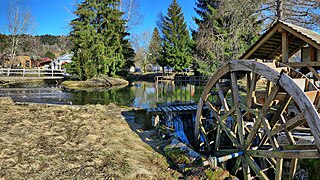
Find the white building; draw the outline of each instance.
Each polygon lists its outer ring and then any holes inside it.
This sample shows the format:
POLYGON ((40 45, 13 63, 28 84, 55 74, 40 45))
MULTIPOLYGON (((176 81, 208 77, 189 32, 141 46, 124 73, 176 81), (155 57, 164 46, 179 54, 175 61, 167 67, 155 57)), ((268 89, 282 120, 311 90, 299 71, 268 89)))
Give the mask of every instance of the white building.
POLYGON ((62 69, 62 65, 66 64, 67 63, 71 63, 72 61, 73 54, 72 53, 70 54, 66 54, 59 57, 51 62, 51 67, 53 67, 53 69, 61 70, 62 69))

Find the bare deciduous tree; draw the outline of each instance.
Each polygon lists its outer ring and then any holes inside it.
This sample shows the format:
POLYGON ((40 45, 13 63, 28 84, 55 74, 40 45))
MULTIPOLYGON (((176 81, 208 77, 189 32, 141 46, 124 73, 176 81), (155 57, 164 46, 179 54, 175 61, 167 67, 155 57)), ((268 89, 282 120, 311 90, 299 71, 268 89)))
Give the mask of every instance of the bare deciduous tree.
POLYGON ((142 16, 140 12, 140 7, 139 3, 135 0, 120 0, 119 10, 123 12, 124 12, 123 18, 127 21, 127 29, 130 30, 141 23, 142 19, 142 16))
POLYGON ((136 56, 135 57, 135 64, 143 69, 144 72, 146 72, 146 68, 148 64, 150 64, 148 48, 149 49, 152 34, 148 31, 145 31, 140 34, 136 35, 134 35, 131 39, 131 43, 135 51, 136 56))
POLYGON ((320 0, 267 0, 269 1, 263 0, 261 4, 260 12, 262 20, 266 22, 267 27, 273 23, 278 20, 282 20, 305 27, 315 29, 319 28, 320 22, 320 0))
POLYGON ((30 37, 25 35, 33 34, 32 33, 35 27, 35 23, 34 18, 31 13, 29 9, 23 6, 22 2, 17 0, 15 0, 10 2, 8 7, 7 22, 6 27, 5 25, 5 30, 8 34, 10 38, 10 57, 13 61, 15 58, 16 54, 18 50, 26 40, 23 38, 30 37))

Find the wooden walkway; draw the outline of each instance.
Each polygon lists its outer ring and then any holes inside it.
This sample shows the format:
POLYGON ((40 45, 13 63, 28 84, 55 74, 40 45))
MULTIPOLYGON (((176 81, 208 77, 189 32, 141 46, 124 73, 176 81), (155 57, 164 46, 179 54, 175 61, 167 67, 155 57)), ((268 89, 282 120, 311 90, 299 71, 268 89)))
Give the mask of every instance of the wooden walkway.
POLYGON ((152 115, 161 115, 169 113, 182 114, 195 114, 197 110, 197 105, 195 104, 186 104, 184 105, 177 105, 165 106, 154 108, 150 108, 146 109, 149 114, 152 115))

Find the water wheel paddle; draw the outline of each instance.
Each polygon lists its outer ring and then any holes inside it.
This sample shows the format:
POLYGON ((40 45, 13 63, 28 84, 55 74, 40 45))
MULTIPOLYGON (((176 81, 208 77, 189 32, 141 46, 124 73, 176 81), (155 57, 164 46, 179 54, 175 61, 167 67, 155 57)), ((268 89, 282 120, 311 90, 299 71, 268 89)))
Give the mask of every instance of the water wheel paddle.
POLYGON ((195 140, 194 144, 195 148, 214 157, 229 157, 227 158, 220 158, 219 165, 230 171, 231 174, 248 179, 256 177, 262 179, 281 179, 283 173, 283 169, 287 169, 287 174, 291 180, 296 170, 298 159, 307 159, 320 158, 320 118, 318 112, 320 101, 320 92, 305 76, 291 68, 285 66, 275 61, 238 60, 240 61, 232 61, 224 65, 216 71, 208 82, 199 101, 195 124, 195 140))

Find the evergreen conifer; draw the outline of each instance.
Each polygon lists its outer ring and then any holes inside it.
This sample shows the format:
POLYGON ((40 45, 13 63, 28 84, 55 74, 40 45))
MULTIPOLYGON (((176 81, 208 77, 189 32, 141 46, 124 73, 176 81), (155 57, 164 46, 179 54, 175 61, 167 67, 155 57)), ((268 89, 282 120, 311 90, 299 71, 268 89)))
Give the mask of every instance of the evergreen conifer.
POLYGON ((174 68, 177 71, 181 71, 185 68, 189 67, 192 60, 192 52, 191 48, 192 44, 184 17, 182 10, 180 6, 177 2, 177 0, 173 0, 168 9, 167 15, 164 17, 162 29, 163 39, 162 47, 163 47, 161 59, 157 62, 161 65, 167 65, 174 68))
POLYGON ((133 51, 126 37, 130 34, 126 33, 125 22, 122 18, 123 13, 117 10, 117 6, 119 5, 119 0, 109 0, 105 1, 95 0, 86 0, 79 4, 74 14, 78 17, 71 22, 72 30, 70 34, 72 43, 74 44, 73 50, 74 54, 73 61, 71 68, 72 72, 78 75, 79 79, 83 80, 91 78, 94 76, 103 74, 114 75, 121 70, 126 64, 127 60, 131 58, 133 51))

